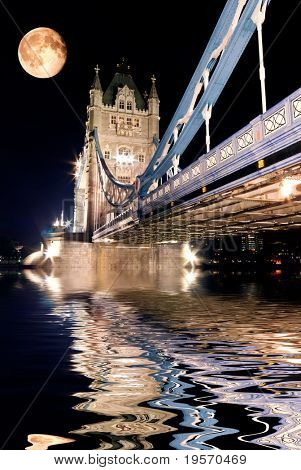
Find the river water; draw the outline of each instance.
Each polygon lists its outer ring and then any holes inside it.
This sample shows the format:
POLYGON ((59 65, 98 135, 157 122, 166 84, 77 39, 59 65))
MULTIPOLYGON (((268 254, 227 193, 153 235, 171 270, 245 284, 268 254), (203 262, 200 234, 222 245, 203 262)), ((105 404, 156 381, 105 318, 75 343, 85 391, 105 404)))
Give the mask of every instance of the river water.
POLYGON ((288 279, 280 271, 259 277, 253 274, 190 271, 155 274, 118 272, 110 274, 72 272, 59 275, 31 270, 19 272, 0 272, 1 354, 1 446, 7 449, 23 449, 29 445, 28 436, 57 436, 71 440, 51 448, 66 449, 296 449, 301 449, 301 279, 288 279))

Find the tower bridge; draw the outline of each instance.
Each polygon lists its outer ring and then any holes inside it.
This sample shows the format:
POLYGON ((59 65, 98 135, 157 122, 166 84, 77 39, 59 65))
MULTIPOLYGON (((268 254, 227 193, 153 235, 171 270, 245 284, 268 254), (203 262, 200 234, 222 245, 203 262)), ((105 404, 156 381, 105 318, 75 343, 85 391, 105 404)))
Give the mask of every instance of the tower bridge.
POLYGON ((186 241, 206 237, 219 236, 227 234, 238 235, 247 231, 276 230, 291 227, 301 226, 301 179, 301 89, 298 90, 213 149, 200 157, 186 168, 146 195, 135 199, 130 207, 94 232, 93 241, 100 241, 109 238, 131 242, 142 243, 166 241, 186 241))
POLYGON ((76 164, 75 203, 73 234, 97 245, 108 245, 119 241, 130 246, 185 242, 202 238, 301 227, 301 88, 267 110, 262 30, 270 0, 228 0, 185 92, 163 136, 159 140, 159 98, 153 76, 149 93, 141 94, 132 76, 131 69, 124 58, 118 66, 116 73, 107 89, 103 92, 98 65, 91 90, 84 146, 76 164), (246 47, 257 30, 262 113, 215 148, 211 148, 210 135, 210 120, 216 103, 246 47), (203 124, 206 131, 206 152, 186 167, 182 168, 181 157, 203 124))

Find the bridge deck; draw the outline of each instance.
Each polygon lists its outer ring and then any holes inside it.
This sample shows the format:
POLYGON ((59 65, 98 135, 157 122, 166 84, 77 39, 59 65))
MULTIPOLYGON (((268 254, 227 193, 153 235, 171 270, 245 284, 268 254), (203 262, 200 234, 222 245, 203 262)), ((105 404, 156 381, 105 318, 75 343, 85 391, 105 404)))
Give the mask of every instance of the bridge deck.
POLYGON ((252 230, 271 230, 301 225, 299 190, 288 200, 281 195, 280 186, 284 177, 300 178, 301 152, 301 89, 298 90, 266 112, 255 119, 248 125, 209 152, 200 157, 177 175, 142 198, 138 197, 126 211, 107 224, 101 227, 94 233, 93 240, 98 241, 108 238, 140 243, 145 242, 173 240, 185 240, 198 237, 218 235, 229 233, 236 234, 252 230))

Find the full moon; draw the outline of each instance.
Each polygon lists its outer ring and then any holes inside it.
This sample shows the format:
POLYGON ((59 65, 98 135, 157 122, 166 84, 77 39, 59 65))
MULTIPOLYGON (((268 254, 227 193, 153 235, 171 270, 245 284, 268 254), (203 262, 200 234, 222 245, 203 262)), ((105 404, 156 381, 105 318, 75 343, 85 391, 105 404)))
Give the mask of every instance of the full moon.
POLYGON ((18 52, 19 61, 25 71, 29 74, 37 78, 49 78, 58 74, 62 69, 66 61, 67 53, 66 45, 61 35, 52 29, 44 27, 39 27, 28 32, 22 39, 19 45, 18 52))

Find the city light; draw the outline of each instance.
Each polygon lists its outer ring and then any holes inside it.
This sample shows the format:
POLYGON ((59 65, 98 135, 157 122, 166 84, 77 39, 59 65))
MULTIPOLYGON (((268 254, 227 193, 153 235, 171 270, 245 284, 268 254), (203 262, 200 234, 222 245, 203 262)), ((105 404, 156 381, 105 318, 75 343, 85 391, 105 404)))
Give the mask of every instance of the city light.
POLYGON ((301 184, 301 179, 285 178, 284 180, 283 178, 280 188, 281 194, 284 199, 288 199, 288 198, 292 197, 293 194, 297 186, 301 184))
POLYGON ((286 179, 283 180, 280 187, 282 197, 286 199, 290 198, 292 195, 296 184, 294 180, 291 180, 286 178, 286 179))
POLYGON ((44 252, 44 254, 46 257, 46 259, 52 259, 55 257, 59 256, 60 252, 60 242, 58 241, 52 241, 51 243, 44 252))
POLYGON ((183 273, 182 284, 182 290, 185 292, 189 291, 189 290, 196 281, 199 276, 199 272, 194 269, 190 269, 192 270, 186 270, 184 274, 183 273))
POLYGON ((60 223, 58 217, 53 224, 54 227, 59 227, 60 223))
POLYGON ((190 247, 189 243, 185 243, 183 247, 183 256, 187 263, 187 264, 189 263, 193 266, 197 263, 198 259, 195 253, 190 247))
POLYGON ((76 179, 78 178, 80 174, 81 164, 81 157, 79 158, 75 161, 75 170, 74 175, 76 179))

